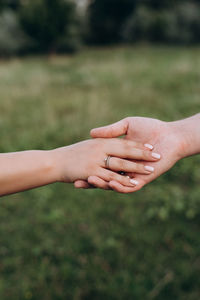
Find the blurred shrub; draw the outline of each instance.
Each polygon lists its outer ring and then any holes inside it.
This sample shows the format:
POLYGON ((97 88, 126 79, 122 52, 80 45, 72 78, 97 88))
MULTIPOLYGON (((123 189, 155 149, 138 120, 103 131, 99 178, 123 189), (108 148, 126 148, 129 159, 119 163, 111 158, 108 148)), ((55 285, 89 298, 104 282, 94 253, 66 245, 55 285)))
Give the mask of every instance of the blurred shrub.
POLYGON ((175 43, 175 42, 180 43, 190 44, 193 43, 200 42, 200 5, 196 3, 185 3, 183 4, 179 4, 174 11, 169 14, 168 15, 166 30, 166 40, 175 43))
POLYGON ((89 27, 88 39, 90 43, 103 44, 108 44, 115 43, 120 41, 120 34, 121 28, 127 18, 134 9, 136 5, 137 0, 96 0, 91 2, 88 8, 88 29, 89 27))
POLYGON ((0 56, 9 56, 18 54, 25 46, 27 41, 18 21, 16 14, 12 11, 10 10, 6 10, 1 13, 0 18, 0 56))
POLYGON ((90 44, 99 44, 107 45, 115 43, 125 42, 132 43, 140 41, 145 41, 153 43, 186 44, 194 44, 200 42, 200 0, 162 0, 98 0, 88 1, 89 4, 86 13, 77 14, 76 5, 75 0, 0 0, 0 18, 1 22, 0 35, 0 55, 14 55, 20 52, 48 53, 63 52, 74 52, 80 45, 80 37, 85 38, 86 42, 90 44), (25 39, 25 33, 28 38, 25 39))
POLYGON ((138 7, 127 20, 122 30, 122 35, 123 39, 127 42, 145 41, 156 42, 163 42, 177 44, 187 44, 198 43, 200 40, 200 4, 193 2, 188 3, 184 2, 173 5, 171 8, 163 9, 162 5, 160 10, 158 6, 150 5, 150 0, 147 6, 142 5, 138 7))
POLYGON ((20 0, 0 0, 0 11, 6 8, 9 8, 15 10, 18 8, 19 8, 20 4, 20 0))
POLYGON ((38 52, 46 52, 53 53, 61 51, 73 51, 77 48, 78 42, 78 28, 77 24, 76 15, 75 4, 68 0, 37 0, 33 1, 29 0, 22 8, 20 11, 20 20, 23 28, 26 33, 31 37, 33 42, 33 46, 31 50, 38 52))
POLYGON ((185 0, 161 0, 163 1, 157 0, 141 0, 137 2, 139 3, 137 4, 142 4, 149 8, 156 10, 161 10, 169 8, 174 8, 174 7, 176 4, 181 2, 185 0))

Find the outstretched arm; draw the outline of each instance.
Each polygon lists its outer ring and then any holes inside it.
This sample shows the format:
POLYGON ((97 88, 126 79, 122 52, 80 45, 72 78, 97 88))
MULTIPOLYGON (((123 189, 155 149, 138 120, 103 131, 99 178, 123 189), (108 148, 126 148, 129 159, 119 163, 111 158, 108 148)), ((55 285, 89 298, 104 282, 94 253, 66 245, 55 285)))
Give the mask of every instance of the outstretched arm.
POLYGON ((20 152, 0 154, 0 195, 10 194, 12 193, 21 191, 41 186, 55 182, 56 178, 54 170, 54 161, 53 156, 51 151, 23 151, 25 152, 20 152))
POLYGON ((94 139, 92 140, 84 141, 76 144, 48 151, 28 151, 12 153, 0 154, 0 195, 4 195, 26 190, 55 182, 59 182, 72 183, 78 179, 87 180, 89 176, 96 176, 103 181, 116 181, 125 186, 128 190, 136 184, 129 177, 118 174, 118 171, 128 172, 131 170, 141 174, 150 174, 153 170, 148 166, 150 162, 154 162, 158 160, 148 148, 143 144, 131 141, 119 139, 94 139), (112 156, 110 162, 109 171, 105 166, 105 157, 112 156), (145 165, 136 162, 139 160, 147 161, 145 165), (123 160, 127 158, 131 160, 123 160), (130 161, 134 159, 135 161, 130 161))
MULTIPOLYGON (((101 137, 105 137, 107 138, 125 135, 125 139, 135 140, 135 141, 148 143, 154 145, 154 151, 158 152, 162 155, 162 159, 155 164, 155 172, 148 177, 132 173, 132 175, 139 184, 133 191, 140 189, 141 187, 155 179, 168 170, 179 160, 185 157, 200 153, 200 113, 192 117, 174 122, 164 122, 156 119, 137 117, 132 117, 126 118, 114 124, 92 130, 90 135, 94 138, 101 137)), ((79 188, 85 188, 89 187, 89 183, 101 188, 106 185, 96 177, 89 177, 88 182, 78 181, 74 185, 79 188)), ((113 181, 106 183, 111 188, 119 192, 126 192, 126 189, 121 185, 113 181)))

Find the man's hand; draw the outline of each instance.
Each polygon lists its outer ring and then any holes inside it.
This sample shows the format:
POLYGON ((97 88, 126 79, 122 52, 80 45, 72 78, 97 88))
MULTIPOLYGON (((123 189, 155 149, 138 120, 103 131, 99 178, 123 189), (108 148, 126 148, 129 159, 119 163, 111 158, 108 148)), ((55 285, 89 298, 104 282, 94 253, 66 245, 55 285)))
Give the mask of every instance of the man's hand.
POLYGON ((184 157, 185 149, 187 146, 182 139, 180 132, 174 122, 168 123, 155 119, 139 117, 128 117, 114 124, 91 130, 91 136, 94 138, 111 138, 125 135, 125 139, 130 139, 142 143, 148 143, 154 146, 153 152, 154 151, 161 154, 161 158, 158 162, 150 163, 155 169, 154 173, 147 175, 143 175, 131 173, 128 175, 134 178, 138 183, 137 187, 127 188, 115 181, 112 181, 108 183, 97 177, 88 177, 88 183, 83 181, 78 181, 75 183, 75 187, 80 188, 87 188, 91 185, 96 187, 109 189, 108 187, 118 192, 125 193, 133 192, 138 190, 148 183, 152 181, 162 174, 169 170, 178 160, 184 157))

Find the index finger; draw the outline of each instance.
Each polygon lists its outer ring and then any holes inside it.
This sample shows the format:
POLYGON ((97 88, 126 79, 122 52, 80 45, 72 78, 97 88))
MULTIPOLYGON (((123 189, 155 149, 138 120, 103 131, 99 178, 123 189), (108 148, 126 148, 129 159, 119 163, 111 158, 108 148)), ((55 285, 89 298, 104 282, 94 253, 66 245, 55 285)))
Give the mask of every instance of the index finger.
POLYGON ((160 159, 161 155, 158 153, 156 153, 149 151, 151 149, 147 149, 147 147, 141 143, 123 139, 113 139, 111 143, 110 143, 106 146, 106 150, 108 155, 126 159, 136 160, 149 161, 156 161, 160 159))

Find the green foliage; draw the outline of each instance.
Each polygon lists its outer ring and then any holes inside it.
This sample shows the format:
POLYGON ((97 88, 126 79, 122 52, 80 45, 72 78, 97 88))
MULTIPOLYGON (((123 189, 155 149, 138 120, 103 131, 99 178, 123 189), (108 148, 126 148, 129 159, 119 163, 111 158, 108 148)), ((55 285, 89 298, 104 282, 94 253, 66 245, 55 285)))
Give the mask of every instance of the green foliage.
POLYGON ((9 9, 7 8, 11 9, 16 10, 19 8, 21 0, 0 0, 0 11, 4 9, 9 9))
POLYGON ((20 14, 20 19, 22 26, 24 30, 32 39, 34 43, 34 47, 36 51, 54 53, 60 51, 75 50, 77 39, 78 34, 77 30, 77 26, 75 18, 75 6, 72 1, 62 0, 37 0, 33 1, 28 1, 22 8, 20 14))
POLYGON ((102 44, 110 44, 115 43, 120 41, 120 33, 122 25, 126 19, 134 9, 137 1, 129 0, 95 0, 90 3, 88 10, 89 35, 89 41, 93 43, 102 44))
POLYGON ((91 43, 103 44, 107 44, 125 41, 130 42, 142 41, 167 43, 176 44, 190 44, 199 43, 200 39, 200 5, 199 1, 191 0, 193 1, 167 0, 162 1, 158 0, 150 0, 134 1, 128 0, 124 1, 120 0, 116 1, 112 0, 107 1, 95 0, 89 5, 88 14, 89 39, 91 43))
POLYGON ((18 54, 24 49, 26 45, 28 40, 25 36, 18 21, 16 14, 13 11, 9 10, 4 10, 0 15, 0 56, 6 57, 18 54))
POLYGON ((122 31, 122 35, 125 41, 132 42, 141 41, 160 42, 178 44, 192 44, 200 42, 200 4, 193 1, 189 3, 184 1, 180 3, 175 1, 172 6, 166 6, 162 4, 169 4, 169 1, 164 2, 160 1, 161 5, 152 5, 151 0, 149 4, 147 1, 146 5, 138 6, 137 10, 133 12, 132 16, 128 19, 122 31))
MULTIPOLYGON (((2 198, 0 204, 0 300, 15 300, 108 299, 193 300, 199 299, 200 289, 199 239, 200 225, 200 175, 199 171, 200 155, 182 160, 170 171, 137 193, 129 195, 121 195, 113 192, 93 190, 78 190, 64 184, 57 184, 2 198)), ((180 119, 199 112, 199 91, 200 63, 199 48, 153 48, 135 47, 128 48, 97 50, 87 50, 75 56, 52 57, 47 59, 31 58, 0 63, 0 129, 1 135, 0 152, 15 151, 29 149, 50 149, 88 138, 90 128, 107 124, 128 116, 135 115, 158 118, 168 121, 180 119)))
POLYGON ((140 0, 139 2, 138 0, 138 5, 144 5, 149 8, 156 10, 161 10, 175 7, 177 3, 183 2, 186 0, 161 0, 163 1, 157 0, 140 0))
POLYGON ((133 43, 138 42, 163 43, 173 45, 181 44, 186 45, 198 44, 200 40, 200 4, 199 0, 161 0, 99 0, 89 1, 88 8, 85 13, 78 13, 76 5, 76 1, 72 0, 0 0, 0 18, 4 21, 0 30, 1 40, 0 48, 6 50, 0 51, 0 56, 2 52, 15 55, 20 51, 22 53, 48 53, 52 54, 57 53, 73 52, 79 48, 82 40, 89 44, 109 45, 119 43, 133 43), (26 43, 22 43, 19 31, 26 33, 26 43), (2 19, 8 10, 12 10, 12 16, 2 19))

